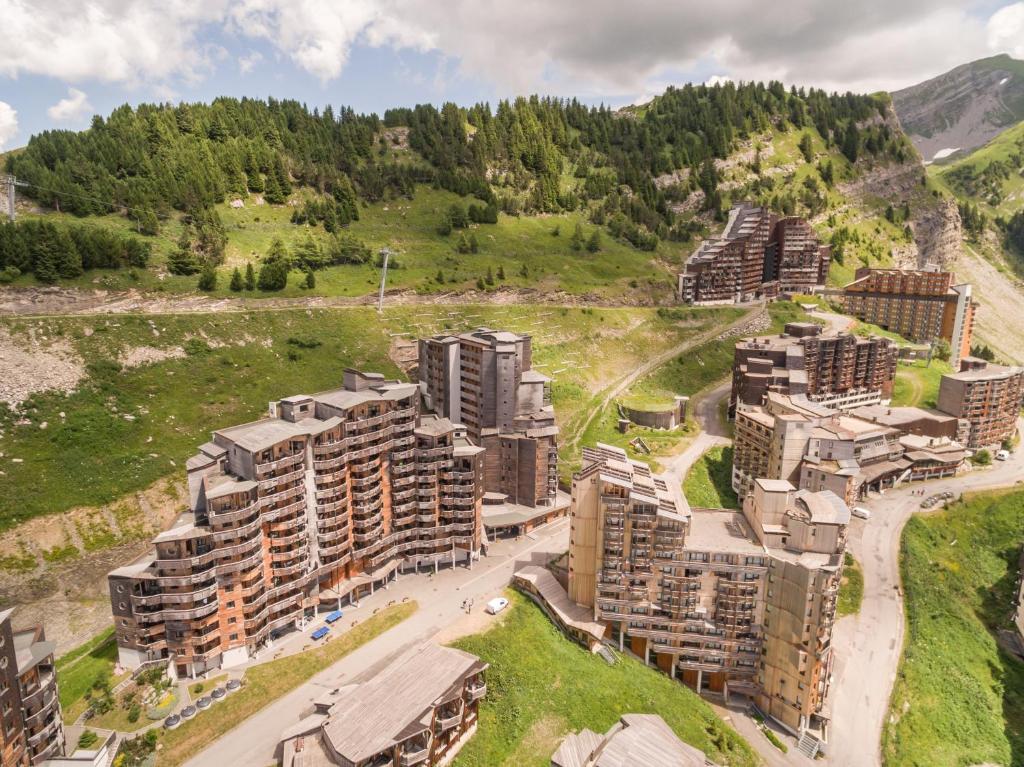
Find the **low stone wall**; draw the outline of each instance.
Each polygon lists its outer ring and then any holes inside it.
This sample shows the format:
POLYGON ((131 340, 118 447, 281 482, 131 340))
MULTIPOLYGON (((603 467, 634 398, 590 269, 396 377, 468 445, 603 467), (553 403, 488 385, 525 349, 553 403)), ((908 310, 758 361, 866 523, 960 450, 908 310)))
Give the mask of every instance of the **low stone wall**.
POLYGON ((643 410, 629 407, 625 405, 620 405, 621 414, 631 422, 640 426, 659 429, 673 429, 682 424, 685 420, 689 397, 677 397, 675 404, 662 410, 643 410))

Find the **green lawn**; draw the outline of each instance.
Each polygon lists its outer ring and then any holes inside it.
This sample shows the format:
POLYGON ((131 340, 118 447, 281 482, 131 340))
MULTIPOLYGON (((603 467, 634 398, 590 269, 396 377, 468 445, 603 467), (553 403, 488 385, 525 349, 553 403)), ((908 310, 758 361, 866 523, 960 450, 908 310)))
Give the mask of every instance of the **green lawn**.
POLYGON ((730 446, 716 446, 707 451, 692 467, 684 480, 683 493, 692 507, 711 508, 739 509, 740 505, 736 494, 731 487, 731 474, 734 449, 730 446))
POLYGON ((855 614, 859 612, 863 600, 864 584, 864 576, 860 565, 848 550, 844 557, 844 567, 843 576, 839 591, 837 603, 837 613, 839 617, 855 614))
POLYGON ((760 763, 747 742, 714 714, 710 707, 683 685, 629 657, 621 656, 614 667, 565 638, 531 601, 513 592, 510 613, 499 625, 485 633, 462 639, 455 646, 479 656, 491 665, 487 674, 488 694, 481 704, 479 729, 456 758, 455 767, 546 767, 564 735, 585 728, 604 733, 625 713, 655 713, 663 717, 681 739, 705 751, 714 762, 732 767, 760 763))
POLYGON ((930 516, 912 518, 903 532, 901 571, 906 596, 907 636, 883 740, 883 751, 887 767, 956 767, 986 763, 1005 765, 1024 765, 1024 664, 1000 650, 992 631, 1011 626, 1019 552, 1024 541, 1024 493, 981 495, 930 516))
POLYGON ((55 660, 60 702, 66 723, 72 724, 87 706, 85 697, 96 682, 104 678, 113 678, 114 665, 118 657, 116 641, 112 627, 55 660))
POLYGON ((157 761, 158 767, 177 767, 251 716, 342 658, 408 618, 419 608, 416 602, 408 602, 386 608, 343 634, 314 649, 261 664, 246 670, 244 687, 174 730, 162 731, 157 761))
MULTIPOLYGON (((262 417, 270 400, 301 392, 314 392, 339 386, 346 366, 400 375, 388 352, 394 341, 485 325, 533 334, 535 368, 554 378, 553 400, 565 440, 580 423, 593 396, 647 358, 732 316, 732 309, 657 310, 641 308, 575 308, 535 305, 394 306, 381 316, 369 308, 179 315, 56 318, 0 321, 15 338, 41 337, 67 340, 87 364, 87 377, 72 394, 36 394, 17 415, 0 408, 0 452, 23 463, 4 461, 4 474, 0 474, 0 531, 40 514, 57 513, 76 506, 105 504, 149 486, 164 475, 183 476, 184 461, 216 429, 262 417), (122 370, 114 361, 142 345, 180 355, 151 364, 122 370), (34 493, 20 492, 31 485, 34 493)), ((80 531, 89 546, 99 549, 116 542, 98 517, 96 529, 80 531)))
POLYGON ((894 384, 892 402, 893 406, 916 406, 930 408, 936 407, 939 388, 942 376, 953 371, 949 363, 933 358, 929 364, 921 360, 905 363, 899 363, 894 384))

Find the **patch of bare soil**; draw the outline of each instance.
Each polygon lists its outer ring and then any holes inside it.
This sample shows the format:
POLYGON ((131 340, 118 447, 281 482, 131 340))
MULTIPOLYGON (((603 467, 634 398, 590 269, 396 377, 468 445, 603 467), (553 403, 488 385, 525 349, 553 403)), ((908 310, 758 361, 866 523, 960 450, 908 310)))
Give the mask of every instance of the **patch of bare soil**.
POLYGON ((26 339, 14 339, 5 328, 0 327, 0 369, 3 373, 0 377, 0 401, 13 405, 19 404, 36 392, 53 389, 68 392, 72 391, 84 375, 84 363, 67 340, 59 338, 50 338, 33 333, 26 339))
POLYGON ((103 507, 79 507, 61 514, 32 519, 0 536, 0 558, 36 563, 30 570, 0 569, 0 604, 19 607, 14 618, 18 628, 42 622, 49 639, 57 644, 58 654, 74 648, 111 623, 107 584, 108 571, 127 565, 150 550, 150 538, 169 527, 187 503, 187 488, 182 481, 164 478, 145 490, 103 507))
POLYGON ((124 367, 129 368, 164 361, 169 359, 186 357, 184 349, 180 347, 174 347, 162 349, 148 346, 140 346, 127 349, 119 356, 118 362, 124 367))

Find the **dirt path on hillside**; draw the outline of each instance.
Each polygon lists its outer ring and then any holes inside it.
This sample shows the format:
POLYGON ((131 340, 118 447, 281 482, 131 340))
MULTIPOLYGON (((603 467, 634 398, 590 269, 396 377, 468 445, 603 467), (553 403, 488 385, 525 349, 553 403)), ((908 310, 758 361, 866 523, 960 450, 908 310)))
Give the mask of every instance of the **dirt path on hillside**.
MULTIPOLYGON (((334 296, 315 296, 256 298, 220 298, 191 294, 170 295, 137 291, 82 290, 58 287, 40 288, 0 288, 0 317, 79 316, 122 314, 143 314, 147 315, 262 311, 316 308, 345 308, 376 305, 376 295, 354 297, 334 296)), ((385 307, 419 305, 484 304, 502 305, 519 304, 541 304, 561 306, 599 305, 604 306, 656 306, 675 302, 660 302, 649 296, 633 298, 609 298, 593 294, 571 294, 560 291, 545 291, 522 288, 500 288, 490 291, 468 290, 424 295, 411 290, 400 290, 385 292, 385 307)))
POLYGON ((566 442, 566 447, 575 448, 591 423, 597 415, 605 410, 615 398, 619 396, 636 382, 663 364, 687 351, 717 338, 722 338, 733 335, 767 315, 766 307, 762 304, 748 310, 743 316, 723 328, 713 328, 689 339, 649 359, 644 363, 620 378, 608 389, 597 406, 591 407, 587 416, 578 429, 566 442))

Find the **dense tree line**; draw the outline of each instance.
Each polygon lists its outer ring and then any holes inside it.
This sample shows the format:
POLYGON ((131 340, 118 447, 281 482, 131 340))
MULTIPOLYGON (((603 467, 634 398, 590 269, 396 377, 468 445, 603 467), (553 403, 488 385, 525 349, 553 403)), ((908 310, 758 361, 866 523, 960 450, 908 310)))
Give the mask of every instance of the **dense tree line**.
POLYGON ((99 268, 144 267, 150 256, 150 245, 136 237, 121 235, 99 227, 57 224, 36 220, 20 220, 14 223, 0 223, 0 279, 8 281, 22 273, 31 273, 42 282, 54 282, 61 278, 72 278, 81 275, 85 270, 99 268))
MULTIPOLYGON (((83 132, 47 131, 32 137, 24 151, 7 158, 7 170, 29 183, 28 194, 47 206, 81 216, 119 211, 134 219, 140 232, 155 233, 161 219, 181 210, 188 225, 170 265, 177 273, 196 273, 221 260, 223 227, 211 216, 212 206, 230 196, 259 193, 270 203, 283 203, 296 185, 316 189, 318 197, 295 211, 294 222, 320 225, 334 233, 358 217, 359 200, 374 201, 393 195, 412 196, 416 185, 426 183, 480 199, 468 212, 474 222, 494 222, 499 209, 510 214, 589 209, 591 220, 639 248, 654 249, 660 239, 689 239, 692 228, 675 217, 671 204, 700 189, 707 209, 720 214, 723 203, 713 160, 726 157, 739 141, 771 128, 804 131, 803 155, 814 157, 808 129, 815 128, 827 144, 854 162, 864 156, 902 160, 909 156, 907 140, 886 121, 888 102, 880 97, 786 88, 775 82, 673 87, 647 105, 622 111, 584 105, 575 100, 532 97, 462 108, 452 104, 387 110, 383 119, 346 110, 311 110, 297 101, 220 98, 208 104, 122 106, 83 132), (381 127, 408 126, 408 142, 421 159, 389 160, 381 127), (655 180, 673 173, 670 183, 655 180)), ((823 198, 821 190, 808 188, 798 198, 811 209, 823 198)), ((793 207, 799 200, 778 200, 793 207)))

